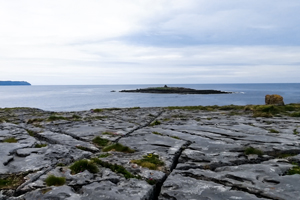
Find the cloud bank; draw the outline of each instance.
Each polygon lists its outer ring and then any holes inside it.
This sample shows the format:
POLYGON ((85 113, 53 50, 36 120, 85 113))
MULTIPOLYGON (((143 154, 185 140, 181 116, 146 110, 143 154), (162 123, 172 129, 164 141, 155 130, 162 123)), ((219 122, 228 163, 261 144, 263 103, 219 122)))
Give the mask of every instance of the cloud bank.
POLYGON ((300 9, 300 2, 296 0, 281 1, 277 0, 255 0, 251 1, 231 0, 226 1, 214 0, 209 1, 199 0, 130 0, 126 1, 118 0, 105 1, 89 0, 85 1, 77 0, 56 1, 20 0, 10 1, 0 0, 1 4, 0 9, 0 80, 26 80, 36 85, 59 84, 150 84, 159 83, 165 84, 176 83, 258 83, 281 82, 299 82, 297 75, 300 75, 300 17, 298 13, 300 9))

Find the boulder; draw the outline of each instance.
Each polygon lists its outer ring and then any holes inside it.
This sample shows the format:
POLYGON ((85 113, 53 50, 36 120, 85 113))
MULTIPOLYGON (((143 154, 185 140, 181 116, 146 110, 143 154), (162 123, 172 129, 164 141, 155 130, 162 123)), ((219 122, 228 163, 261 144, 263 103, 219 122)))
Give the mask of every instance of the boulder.
POLYGON ((265 97, 265 101, 266 105, 284 105, 283 97, 277 94, 272 94, 274 95, 266 95, 265 97))

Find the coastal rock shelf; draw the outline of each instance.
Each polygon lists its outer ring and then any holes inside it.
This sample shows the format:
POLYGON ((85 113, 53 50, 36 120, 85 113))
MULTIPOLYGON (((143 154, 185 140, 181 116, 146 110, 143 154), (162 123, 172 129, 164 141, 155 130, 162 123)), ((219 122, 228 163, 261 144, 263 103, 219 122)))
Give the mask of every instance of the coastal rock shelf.
POLYGON ((295 200, 300 199, 300 133, 300 104, 293 104, 282 106, 208 106, 153 108, 122 108, 98 109, 76 112, 50 112, 32 108, 0 108, 0 200, 70 199, 143 200, 157 200, 224 199, 278 199, 295 200))
POLYGON ((228 92, 216 90, 198 90, 189 88, 177 87, 171 87, 165 86, 163 87, 157 87, 140 89, 132 90, 121 90, 120 92, 139 93, 153 93, 170 94, 229 94, 233 92, 228 92))

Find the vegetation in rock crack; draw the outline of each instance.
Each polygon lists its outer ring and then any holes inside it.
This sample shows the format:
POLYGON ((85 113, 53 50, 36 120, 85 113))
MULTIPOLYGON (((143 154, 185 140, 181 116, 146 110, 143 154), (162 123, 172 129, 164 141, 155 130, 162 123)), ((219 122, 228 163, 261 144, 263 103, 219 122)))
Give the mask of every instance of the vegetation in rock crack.
POLYGON ((298 130, 296 129, 294 129, 293 132, 294 135, 298 135, 300 133, 296 131, 298 130))
POLYGON ((97 156, 100 158, 104 158, 110 156, 112 154, 106 153, 105 154, 101 154, 97 156))
POLYGON ((150 178, 146 180, 147 183, 151 185, 154 185, 158 182, 154 179, 150 178))
POLYGON ((40 118, 32 118, 34 119, 30 119, 27 121, 27 125, 28 124, 38 123, 44 121, 44 119, 40 118))
POLYGON ((84 159, 83 160, 79 160, 75 162, 69 167, 71 170, 72 174, 76 174, 84 171, 87 170, 92 173, 97 173, 99 171, 98 168, 94 162, 84 159))
POLYGON ((162 123, 158 120, 156 120, 149 125, 151 126, 160 125, 162 123))
POLYGON ((289 175, 300 174, 300 166, 298 164, 294 164, 294 166, 290 169, 287 171, 287 175, 289 175))
POLYGON ((56 186, 59 186, 64 185, 66 181, 65 177, 57 177, 53 175, 49 175, 45 180, 46 185, 49 186, 54 186, 52 185, 56 186))
POLYGON ((26 129, 27 133, 31 136, 34 137, 35 136, 35 132, 30 130, 26 129))
POLYGON ((169 136, 172 138, 180 140, 180 138, 176 136, 169 136))
POLYGON ((9 137, 11 138, 4 139, 3 142, 8 143, 17 143, 18 140, 14 138, 16 137, 9 137))
POLYGON ((46 147, 48 145, 46 144, 37 144, 33 147, 38 148, 46 147))
POLYGON ((62 116, 51 115, 50 117, 49 115, 48 121, 52 121, 61 120, 66 120, 66 118, 62 116))
POLYGON ((163 134, 158 132, 155 132, 155 131, 151 133, 158 135, 163 136, 163 134))
POLYGON ((76 148, 84 151, 90 151, 90 149, 86 147, 81 146, 77 145, 79 146, 76 146, 76 148))
POLYGON ((16 175, 12 174, 14 175, 10 175, 5 178, 1 178, 0 181, 0 189, 15 189, 24 182, 24 176, 27 174, 16 175))
POLYGON ((116 144, 113 144, 102 149, 103 152, 114 151, 122 152, 127 153, 134 153, 135 151, 126 146, 123 146, 123 145, 119 143, 114 143, 116 144))
POLYGON ((298 155, 298 153, 297 152, 285 153, 281 153, 283 152, 280 153, 276 155, 278 159, 279 158, 285 158, 298 155))
POLYGON ((98 136, 96 137, 91 141, 98 146, 103 147, 109 144, 111 142, 109 140, 101 138, 101 137, 98 136))
POLYGON ((99 165, 103 167, 108 168, 117 173, 119 173, 123 175, 126 179, 131 178, 139 178, 139 176, 135 176, 129 172, 122 166, 116 164, 112 164, 101 160, 97 158, 92 158, 93 161, 99 165))
POLYGON ((151 154, 147 154, 149 155, 144 155, 142 159, 138 160, 132 160, 131 162, 143 167, 148 168, 152 170, 156 170, 160 167, 164 165, 164 162, 159 159, 159 155, 151 154))
POLYGON ((118 135, 118 133, 114 132, 106 131, 101 134, 105 135, 118 135))
POLYGON ((253 148, 254 147, 249 147, 245 149, 244 152, 245 155, 255 154, 260 156, 264 154, 263 153, 261 150, 253 148))
POLYGON ((274 129, 270 129, 270 131, 269 129, 270 133, 278 133, 280 132, 274 129))

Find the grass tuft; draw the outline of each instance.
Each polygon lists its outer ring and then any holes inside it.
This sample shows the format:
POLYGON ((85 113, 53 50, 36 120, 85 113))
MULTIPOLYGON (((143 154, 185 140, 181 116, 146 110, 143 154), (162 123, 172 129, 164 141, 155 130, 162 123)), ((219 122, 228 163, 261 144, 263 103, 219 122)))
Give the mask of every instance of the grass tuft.
POLYGON ((46 144, 37 144, 33 147, 38 148, 46 147, 48 145, 46 144))
POLYGON ((106 153, 105 154, 101 154, 97 157, 101 158, 104 158, 110 156, 112 154, 106 153))
POLYGON ((19 141, 17 140, 13 137, 9 137, 11 138, 4 139, 3 142, 8 143, 16 143, 19 141))
POLYGON ((156 120, 149 125, 151 126, 160 125, 162 123, 160 121, 156 120))
POLYGON ((140 178, 137 176, 135 176, 129 172, 122 166, 116 164, 112 164, 101 160, 97 158, 92 158, 93 161, 99 165, 103 167, 108 168, 117 173, 119 173, 123 175, 126 179, 131 178, 140 178))
POLYGON ((270 133, 278 133, 280 132, 274 129, 270 129, 270 131, 269 129, 270 133))
POLYGON ((83 159, 83 160, 76 161, 76 162, 72 164, 69 168, 71 169, 72 174, 76 174, 84 171, 87 170, 91 173, 97 173, 99 171, 97 167, 94 162, 87 160, 83 159))
POLYGON ((126 146, 123 146, 123 145, 119 143, 114 143, 116 144, 113 144, 104 148, 103 149, 104 152, 111 151, 115 151, 127 153, 134 153, 135 151, 126 146))
POLYGON ((300 166, 298 164, 294 164, 294 166, 290 169, 288 170, 287 175, 289 175, 300 174, 300 166))
POLYGON ((66 180, 64 177, 57 177, 53 175, 49 175, 51 176, 48 176, 45 180, 47 186, 54 186, 52 185, 56 186, 60 186, 65 184, 66 180))
POLYGON ((61 120, 65 120, 66 118, 62 116, 51 115, 50 117, 49 115, 48 121, 52 121, 61 120))
POLYGON ((155 131, 151 133, 158 135, 163 136, 163 134, 158 132, 155 132, 155 131))
POLYGON ((255 154, 260 156, 264 154, 263 153, 261 150, 253 148, 254 147, 249 147, 244 150, 245 155, 255 154))
POLYGON ((98 146, 103 147, 109 144, 111 142, 109 140, 101 138, 101 137, 98 136, 96 137, 91 141, 98 146))
POLYGON ((132 160, 131 162, 143 167, 148 168, 152 170, 156 170, 160 167, 164 165, 164 162, 160 160, 159 161, 159 156, 154 154, 149 154, 144 156, 143 157, 143 158, 139 160, 132 160))

